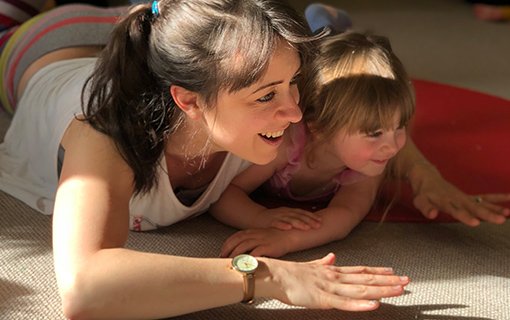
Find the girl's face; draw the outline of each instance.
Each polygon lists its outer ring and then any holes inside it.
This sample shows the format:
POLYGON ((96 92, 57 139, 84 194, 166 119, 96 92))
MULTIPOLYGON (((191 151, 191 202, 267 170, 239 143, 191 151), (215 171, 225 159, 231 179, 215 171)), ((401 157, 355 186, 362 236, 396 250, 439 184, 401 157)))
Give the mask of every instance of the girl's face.
POLYGON ((284 131, 292 124, 301 120, 302 114, 298 105, 299 95, 296 80, 299 74, 301 64, 298 52, 287 44, 281 42, 270 61, 266 72, 261 79, 249 87, 230 93, 223 91, 218 96, 216 107, 204 112, 204 117, 213 146, 213 151, 229 151, 240 157, 257 164, 265 164, 276 158, 278 146, 282 143, 284 131))
POLYGON ((386 130, 382 129, 369 133, 364 133, 348 134, 343 130, 337 133, 332 142, 336 157, 346 166, 351 169, 362 173, 368 176, 376 176, 382 174, 389 160, 397 154, 405 144, 406 140, 406 131, 405 127, 398 127, 399 120, 399 116, 395 116, 394 121, 396 124, 392 130, 386 130))

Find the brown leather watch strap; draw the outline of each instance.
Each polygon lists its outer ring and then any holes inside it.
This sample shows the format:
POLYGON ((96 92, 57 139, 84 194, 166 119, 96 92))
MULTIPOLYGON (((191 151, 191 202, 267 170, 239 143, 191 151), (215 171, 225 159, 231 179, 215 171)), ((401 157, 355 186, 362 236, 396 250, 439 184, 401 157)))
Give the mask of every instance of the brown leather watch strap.
POLYGON ((255 289, 255 275, 254 273, 250 273, 246 274, 246 272, 243 276, 244 283, 243 284, 243 293, 244 297, 243 298, 242 303, 250 304, 253 302, 255 289))

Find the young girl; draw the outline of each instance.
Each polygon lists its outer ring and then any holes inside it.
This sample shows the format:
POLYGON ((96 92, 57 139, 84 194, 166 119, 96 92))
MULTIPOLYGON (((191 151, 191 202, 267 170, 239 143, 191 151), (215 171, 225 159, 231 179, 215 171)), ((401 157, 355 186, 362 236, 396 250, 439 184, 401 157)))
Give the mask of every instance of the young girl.
POLYGON ((316 102, 305 110, 303 123, 293 125, 277 158, 268 165, 254 165, 235 178, 218 202, 211 209, 212 214, 222 222, 247 230, 236 233, 226 241, 222 249, 221 256, 233 256, 245 252, 260 256, 280 256, 290 252, 305 249, 343 238, 361 221, 371 208, 384 173, 390 174, 394 166, 394 158, 406 142, 406 127, 414 112, 414 96, 410 81, 401 63, 392 51, 386 38, 351 32, 329 37, 322 41, 320 53, 315 65, 318 72, 317 93, 311 96, 316 102), (286 208, 269 209, 252 201, 247 195, 267 179, 265 186, 271 194, 296 201, 316 201, 329 203, 327 207, 314 213, 303 210, 286 208))
MULTIPOLYGON (((445 179, 437 169, 426 158, 414 144, 408 135, 407 143, 399 155, 400 164, 399 168, 400 178, 408 181, 412 189, 414 196, 413 204, 427 219, 436 219, 440 211, 449 215, 463 223, 470 226, 477 226, 483 221, 498 224, 503 224, 510 215, 510 208, 503 207, 499 203, 508 203, 510 199, 510 193, 501 193, 470 195, 467 194, 445 179)), ((346 12, 338 8, 320 3, 312 3, 305 10, 305 14, 309 26, 315 32, 326 27, 333 33, 342 33, 351 26, 351 20, 346 12)))
POLYGON ((347 310, 372 310, 378 307, 380 298, 401 295, 409 279, 395 275, 387 268, 335 267, 333 253, 313 262, 297 263, 266 258, 214 259, 179 257, 132 250, 124 247, 129 229, 146 230, 168 225, 206 211, 235 176, 247 166, 247 161, 264 165, 277 157, 282 132, 301 119, 297 78, 301 74, 306 77, 310 43, 317 37, 310 37, 300 16, 281 2, 272 0, 194 0, 180 1, 162 0, 135 6, 118 21, 118 9, 102 9, 81 5, 63 6, 29 20, 12 35, 2 55, 3 103, 8 110, 15 110, 12 123, 0 148, 0 188, 41 212, 53 215, 53 245, 56 276, 65 316, 69 318, 163 318, 261 297, 275 298, 289 304, 315 308, 335 308, 347 310))

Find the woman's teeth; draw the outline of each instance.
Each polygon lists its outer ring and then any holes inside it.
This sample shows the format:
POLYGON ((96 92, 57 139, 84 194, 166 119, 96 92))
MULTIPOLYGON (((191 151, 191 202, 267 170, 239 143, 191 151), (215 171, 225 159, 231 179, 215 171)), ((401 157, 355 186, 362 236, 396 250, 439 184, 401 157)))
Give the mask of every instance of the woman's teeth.
POLYGON ((284 134, 284 130, 279 130, 281 131, 269 132, 259 134, 267 138, 276 138, 280 137, 284 134))

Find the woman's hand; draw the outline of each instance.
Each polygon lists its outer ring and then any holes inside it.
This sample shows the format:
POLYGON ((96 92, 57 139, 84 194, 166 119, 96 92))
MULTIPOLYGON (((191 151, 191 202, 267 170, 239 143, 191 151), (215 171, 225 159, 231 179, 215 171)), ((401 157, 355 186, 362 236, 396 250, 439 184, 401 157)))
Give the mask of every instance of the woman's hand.
POLYGON ((409 282, 409 278, 396 276, 391 268, 383 268, 359 266, 339 267, 333 265, 335 261, 335 255, 331 253, 316 261, 298 263, 260 258, 266 265, 270 274, 269 279, 264 279, 264 270, 256 278, 263 282, 270 279, 270 285, 274 284, 278 293, 269 295, 285 303, 293 305, 319 309, 337 309, 349 311, 367 311, 377 309, 380 304, 379 299, 398 296, 404 292, 404 288, 409 282))
POLYGON ((499 203, 510 202, 510 194, 495 194, 467 195, 452 184, 445 180, 433 166, 425 165, 416 166, 413 171, 409 176, 414 195, 413 204, 427 219, 436 219, 440 211, 446 213, 469 226, 477 226, 482 221, 498 224, 503 224, 510 215, 510 209, 497 204, 499 203))

